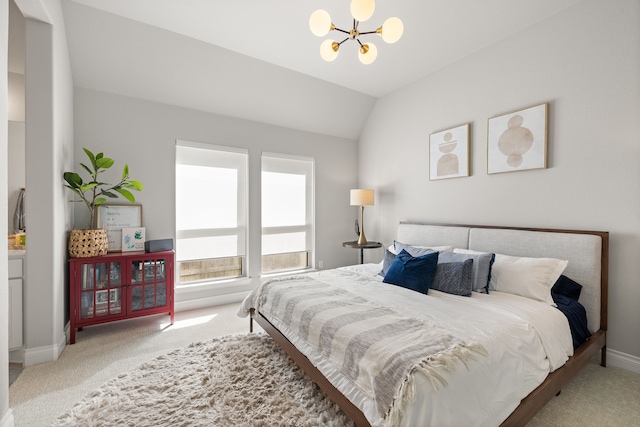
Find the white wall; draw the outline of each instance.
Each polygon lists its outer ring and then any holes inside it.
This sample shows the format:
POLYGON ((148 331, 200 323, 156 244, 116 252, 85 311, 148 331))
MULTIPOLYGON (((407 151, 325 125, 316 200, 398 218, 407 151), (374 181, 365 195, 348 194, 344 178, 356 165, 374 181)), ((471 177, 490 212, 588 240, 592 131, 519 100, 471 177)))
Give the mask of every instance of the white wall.
POLYGON ((71 166, 73 141, 73 116, 72 99, 73 87, 63 19, 59 1, 18 0, 17 4, 26 18, 26 96, 26 190, 25 204, 27 231, 27 247, 26 278, 24 290, 24 364, 29 365, 56 360, 66 345, 65 320, 67 316, 66 245, 72 210, 64 193, 62 173, 71 166))
MULTIPOLYGON (((10 427, 14 424, 12 412, 9 407, 8 390, 9 377, 7 368, 8 364, 8 279, 8 259, 7 246, 0 244, 0 368, 0 417, 0 427, 10 427)), ((0 75, 7 75, 8 34, 8 14, 9 8, 7 0, 0 0, 0 75)), ((7 82, 3 79, 0 85, 0 153, 6 153, 8 149, 8 120, 8 91, 7 82)), ((0 156, 0 225, 7 222, 7 190, 8 186, 7 173, 7 156, 0 156)))
MULTIPOLYGON (((349 190, 357 183, 357 143, 353 140, 311 133, 172 106, 159 103, 76 87, 74 96, 75 156, 77 162, 84 161, 85 155, 81 148, 85 147, 96 153, 101 151, 116 161, 110 175, 105 174, 105 182, 115 181, 121 173, 124 163, 128 163, 131 175, 145 186, 144 191, 135 194, 136 202, 142 204, 143 220, 147 239, 175 238, 174 184, 175 180, 175 141, 182 140, 245 148, 249 150, 249 220, 250 224, 249 251, 253 256, 248 270, 253 282, 248 286, 235 288, 239 291, 255 287, 260 273, 260 157, 262 151, 313 157, 315 161, 316 190, 315 194, 316 216, 316 260, 324 262, 324 269, 357 262, 357 252, 341 247, 344 240, 353 240, 352 221, 356 213, 349 204, 349 190)), ((75 218, 77 226, 83 226, 88 219, 86 209, 76 205, 75 218)))
MULTIPOLYGON (((359 160, 359 177, 361 184, 379 190, 376 206, 368 210, 368 218, 376 222, 367 228, 389 243, 394 238, 398 220, 603 230, 610 232, 609 317, 608 348, 640 359, 640 288, 638 284, 640 265, 637 261, 640 239, 640 119, 640 2, 633 0, 610 2, 586 0, 565 11, 443 69, 379 100, 370 116, 360 141, 359 160), (490 175, 486 174, 486 118, 544 102, 549 102, 549 169, 490 175), (467 122, 471 122, 471 177, 429 182, 428 134, 467 122)), ((424 50, 438 48, 436 42, 424 50)))

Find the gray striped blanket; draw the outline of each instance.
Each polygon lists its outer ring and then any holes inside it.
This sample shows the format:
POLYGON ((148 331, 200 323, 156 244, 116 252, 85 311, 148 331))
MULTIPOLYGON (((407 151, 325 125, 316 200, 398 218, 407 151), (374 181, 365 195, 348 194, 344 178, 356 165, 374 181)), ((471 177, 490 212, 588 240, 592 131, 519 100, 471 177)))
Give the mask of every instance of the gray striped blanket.
POLYGON ((450 371, 458 361, 464 362, 475 353, 486 354, 482 345, 466 343, 448 333, 443 328, 403 315, 336 286, 329 285, 307 276, 277 279, 264 283, 258 301, 259 312, 292 341, 301 340, 306 343, 306 351, 313 352, 315 357, 320 356, 343 374, 351 385, 356 387, 375 403, 375 407, 383 425, 397 425, 403 402, 412 399, 412 377, 416 371, 422 371, 436 388, 447 381, 441 376, 442 370, 450 371))

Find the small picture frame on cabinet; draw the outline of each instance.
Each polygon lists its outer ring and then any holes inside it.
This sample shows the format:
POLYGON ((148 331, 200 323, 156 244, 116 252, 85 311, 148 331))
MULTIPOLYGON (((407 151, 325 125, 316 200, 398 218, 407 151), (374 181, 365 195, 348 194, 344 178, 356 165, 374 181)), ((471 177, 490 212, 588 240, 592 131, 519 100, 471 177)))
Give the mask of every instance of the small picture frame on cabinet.
POLYGON ((145 235, 145 227, 126 227, 122 229, 122 239, 121 250, 122 252, 135 251, 144 251, 145 235))
POLYGON ((110 292, 110 302, 111 304, 118 303, 120 299, 120 289, 116 288, 117 289, 111 289, 110 292))
POLYGON ((108 301, 108 290, 98 290, 95 292, 96 304, 98 305, 102 304, 106 304, 108 301))

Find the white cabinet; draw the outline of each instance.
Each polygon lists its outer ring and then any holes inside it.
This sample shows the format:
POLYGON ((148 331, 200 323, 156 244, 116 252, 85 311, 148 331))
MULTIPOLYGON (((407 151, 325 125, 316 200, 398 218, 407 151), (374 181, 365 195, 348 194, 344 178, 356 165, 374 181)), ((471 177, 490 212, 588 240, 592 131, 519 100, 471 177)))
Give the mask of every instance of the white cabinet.
POLYGON ((8 263, 9 277, 9 296, 8 300, 9 304, 9 350, 22 347, 23 343, 23 264, 23 258, 10 258, 8 263))

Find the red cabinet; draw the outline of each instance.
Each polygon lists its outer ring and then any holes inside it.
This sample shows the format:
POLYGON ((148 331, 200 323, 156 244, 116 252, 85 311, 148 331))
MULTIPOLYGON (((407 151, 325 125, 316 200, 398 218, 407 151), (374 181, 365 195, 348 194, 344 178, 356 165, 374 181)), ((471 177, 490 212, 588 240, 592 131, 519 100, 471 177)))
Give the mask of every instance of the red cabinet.
POLYGON ((164 251, 152 253, 137 252, 123 253, 111 253, 104 256, 87 258, 73 258, 69 260, 70 268, 70 345, 75 343, 76 329, 80 330, 85 326, 155 314, 169 313, 171 325, 174 321, 174 251, 164 251))

